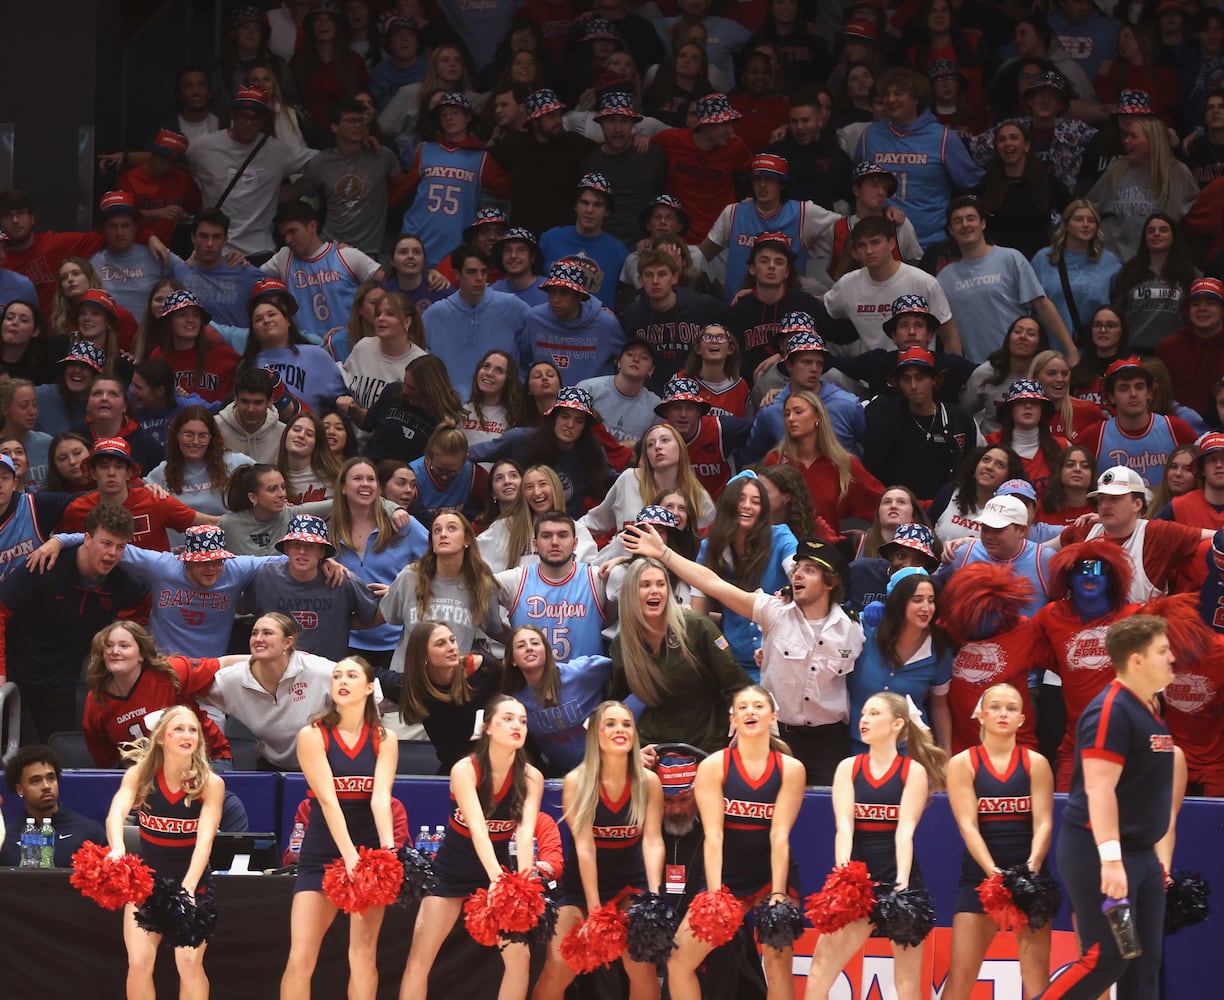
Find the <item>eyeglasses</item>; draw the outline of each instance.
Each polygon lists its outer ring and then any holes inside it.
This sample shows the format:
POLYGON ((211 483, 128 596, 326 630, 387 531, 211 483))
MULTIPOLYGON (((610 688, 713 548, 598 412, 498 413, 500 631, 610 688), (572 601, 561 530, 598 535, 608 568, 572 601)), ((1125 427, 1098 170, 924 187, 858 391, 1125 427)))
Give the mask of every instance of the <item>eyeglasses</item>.
POLYGON ((441 468, 435 465, 427 463, 430 472, 433 477, 440 481, 448 481, 453 480, 459 476, 462 472, 464 468, 454 469, 449 469, 441 468))
POLYGON ((1102 560, 1082 560, 1075 564, 1072 575, 1099 576, 1103 575, 1103 564, 1102 560))
POLYGON ((190 441, 206 441, 210 439, 212 435, 209 431, 199 432, 179 431, 179 438, 190 441))
POLYGON ((724 334, 710 334, 702 333, 701 338, 702 342, 711 343, 726 343, 729 339, 728 335, 724 334))

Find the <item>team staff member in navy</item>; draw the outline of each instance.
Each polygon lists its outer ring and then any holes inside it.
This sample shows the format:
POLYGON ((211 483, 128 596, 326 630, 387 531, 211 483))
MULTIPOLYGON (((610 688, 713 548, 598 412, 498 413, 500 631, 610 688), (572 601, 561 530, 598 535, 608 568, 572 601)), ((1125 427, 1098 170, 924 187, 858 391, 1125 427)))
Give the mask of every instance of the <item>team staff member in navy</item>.
POLYGON ((862 627, 841 609, 849 569, 844 558, 832 545, 812 538, 798 544, 790 577, 793 600, 784 600, 759 590, 749 593, 720 578, 715 572, 668 549, 652 526, 641 525, 627 529, 621 537, 630 553, 658 558, 678 577, 729 609, 757 623, 762 629, 761 683, 778 699, 779 732, 806 769, 806 784, 831 785, 838 763, 849 753, 848 702, 845 676, 851 672, 865 642, 862 627))
POLYGON ((35 744, 22 747, 9 760, 5 769, 5 779, 8 789, 23 799, 24 813, 14 819, 0 847, 0 867, 18 867, 21 835, 25 832, 26 818, 32 818, 39 829, 48 818, 55 832, 54 867, 71 868, 73 854, 88 840, 98 843, 104 842, 105 833, 101 824, 68 808, 59 802, 59 787, 62 765, 59 756, 48 746, 35 744))
POLYGON ((1075 769, 1057 844, 1057 866, 1077 917, 1081 959, 1056 975, 1042 1000, 1089 1000, 1100 996, 1117 982, 1119 997, 1159 997, 1165 899, 1164 877, 1155 849, 1172 827, 1174 744, 1166 726, 1153 709, 1154 697, 1173 681, 1173 657, 1163 618, 1137 614, 1112 625, 1106 635, 1105 645, 1117 676, 1090 704, 1080 717, 1077 729, 1075 769), (1122 957, 1101 907, 1108 900, 1129 899, 1141 955, 1128 961, 1122 957))

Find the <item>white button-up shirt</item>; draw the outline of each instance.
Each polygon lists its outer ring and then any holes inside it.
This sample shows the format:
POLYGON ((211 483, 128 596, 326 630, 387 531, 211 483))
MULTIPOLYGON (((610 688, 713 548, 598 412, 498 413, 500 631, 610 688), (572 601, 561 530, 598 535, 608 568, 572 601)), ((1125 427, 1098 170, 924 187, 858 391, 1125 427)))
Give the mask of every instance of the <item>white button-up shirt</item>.
POLYGON ((761 681, 779 703, 779 722, 794 726, 819 726, 848 721, 849 713, 845 676, 852 671, 864 644, 863 628, 850 618, 840 606, 833 604, 827 618, 808 620, 798 606, 758 591, 751 615, 763 631, 761 681))

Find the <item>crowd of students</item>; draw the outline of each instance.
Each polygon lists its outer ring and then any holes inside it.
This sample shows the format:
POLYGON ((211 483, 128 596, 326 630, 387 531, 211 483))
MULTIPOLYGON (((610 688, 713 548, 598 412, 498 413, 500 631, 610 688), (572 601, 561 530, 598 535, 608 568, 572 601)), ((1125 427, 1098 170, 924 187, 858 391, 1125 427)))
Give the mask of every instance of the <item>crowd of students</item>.
MULTIPOLYGON (((568 3, 288 2, 233 10, 215 66, 182 68, 175 108, 145 148, 102 157, 107 179, 93 233, 43 232, 28 194, 0 191, 0 562, 0 672, 20 688, 24 743, 83 728, 95 762, 106 767, 172 703, 204 709, 197 734, 214 766, 231 766, 224 717, 246 724, 266 765, 317 772, 362 733, 380 763, 395 740, 333 713, 317 746, 310 719, 332 709, 340 662, 370 664, 343 694, 372 685, 432 742, 443 774, 475 767, 457 800, 493 808, 480 767, 504 777, 508 764, 466 764, 478 709, 501 692, 522 709, 521 744, 548 778, 595 766, 584 722, 610 697, 627 702, 637 738, 726 755, 729 694, 757 682, 766 699, 743 734, 770 718, 812 785, 874 785, 890 770, 868 715, 901 717, 890 696, 908 697, 941 754, 981 753, 974 704, 1009 684, 1026 720, 1015 739, 1060 792, 1074 788, 1077 728, 1112 681, 1104 629, 1134 613, 1178 614, 1198 596, 1197 627, 1217 631, 1224 481, 1224 14, 1179 0, 1106 7, 1064 0, 1045 13, 978 2, 743 3, 711 16, 709 1, 568 3), (852 750, 872 756, 869 772, 844 773, 852 750), (90 698, 81 716, 75 694, 84 661, 90 698)), ((1213 637, 1182 654, 1160 705, 1194 794, 1224 795, 1224 656, 1213 637)), ((331 917, 314 901, 295 905, 293 984, 331 917)), ((684 997, 701 950, 681 942, 671 993, 684 997)), ((334 807, 320 798, 335 850, 350 861, 334 807)), ((437 940, 415 945, 406 982, 416 983, 437 940)), ((376 923, 354 929, 354 948, 369 953, 376 923)), ((555 955, 540 995, 565 987, 555 955)), ((507 950, 507 983, 522 979, 521 954, 507 950)), ((822 977, 843 958, 840 944, 815 963, 822 977)), ((584 867, 573 906, 595 902, 584 867)), ((523 769, 515 762, 514 810, 523 806, 523 769)))

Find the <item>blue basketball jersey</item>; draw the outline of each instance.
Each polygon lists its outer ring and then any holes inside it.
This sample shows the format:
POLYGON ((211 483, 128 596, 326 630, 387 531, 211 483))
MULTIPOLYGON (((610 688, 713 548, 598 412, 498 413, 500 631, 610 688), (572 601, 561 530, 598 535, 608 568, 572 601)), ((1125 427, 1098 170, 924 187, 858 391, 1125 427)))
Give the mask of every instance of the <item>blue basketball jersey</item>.
POLYGON ((432 267, 463 243, 463 231, 471 222, 480 208, 480 176, 486 154, 483 150, 466 148, 450 149, 431 141, 421 147, 419 167, 420 179, 413 203, 404 215, 401 231, 419 235, 425 247, 427 266, 432 267))
POLYGON ((518 591, 509 607, 510 624, 513 629, 523 625, 535 625, 543 630, 559 663, 581 656, 598 654, 602 649, 602 632, 605 622, 604 611, 595 582, 596 569, 589 565, 575 562, 569 575, 563 582, 546 581, 541 577, 539 563, 525 567, 518 591))
POLYGON ((781 232, 790 238, 792 249, 799 257, 795 266, 799 274, 805 273, 808 255, 801 242, 804 219, 804 202, 792 200, 784 201, 776 212, 768 218, 762 218, 751 198, 733 206, 727 252, 725 298, 729 302, 740 289, 747 272, 748 262, 754 238, 762 232, 781 232))
POLYGON ((18 494, 17 502, 11 514, 0 526, 0 573, 4 572, 13 561, 25 558, 45 541, 38 527, 32 493, 18 494))
POLYGON ((1179 446, 1167 417, 1159 414, 1153 414, 1149 431, 1138 437, 1128 435, 1119 428, 1116 418, 1110 418, 1103 427, 1098 448, 1097 459, 1098 468, 1107 468, 1118 465, 1123 465, 1137 472, 1149 488, 1154 488, 1160 484, 1169 453, 1179 446))
POLYGON ((352 309, 355 293, 361 282, 344 261, 337 243, 329 241, 325 243, 317 256, 309 260, 290 253, 286 262, 286 281, 293 296, 300 306, 295 318, 300 329, 323 338, 336 328, 345 325, 352 309))

